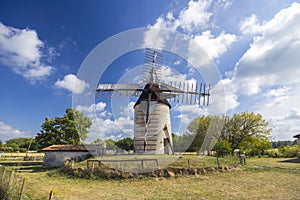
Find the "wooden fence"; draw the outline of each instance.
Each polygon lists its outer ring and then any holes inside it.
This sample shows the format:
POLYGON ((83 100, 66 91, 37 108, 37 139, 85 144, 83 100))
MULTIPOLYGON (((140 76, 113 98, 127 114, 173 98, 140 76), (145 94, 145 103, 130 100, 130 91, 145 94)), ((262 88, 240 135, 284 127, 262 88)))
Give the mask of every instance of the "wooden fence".
MULTIPOLYGON (((30 198, 26 196, 25 191, 26 193, 27 179, 27 178, 20 176, 17 172, 13 171, 6 170, 4 166, 0 165, 0 199, 3 200, 23 200, 30 199, 30 198)), ((49 200, 57 199, 56 191, 53 188, 49 193, 49 200)))

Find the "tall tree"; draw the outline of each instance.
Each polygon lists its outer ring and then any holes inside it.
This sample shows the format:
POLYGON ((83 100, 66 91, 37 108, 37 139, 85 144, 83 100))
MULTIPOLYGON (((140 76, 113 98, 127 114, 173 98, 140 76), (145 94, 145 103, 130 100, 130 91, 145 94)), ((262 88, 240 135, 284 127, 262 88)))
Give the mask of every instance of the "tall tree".
POLYGON ((184 136, 185 140, 191 140, 191 144, 189 148, 188 147, 188 151, 199 151, 206 135, 208 130, 211 119, 211 116, 202 116, 195 119, 189 124, 188 129, 189 134, 187 134, 184 136))
POLYGON ((211 149, 215 150, 221 155, 227 154, 228 152, 233 153, 237 149, 241 149, 253 153, 257 154, 258 152, 262 153, 262 152, 270 147, 269 136, 271 131, 268 127, 268 122, 259 114, 250 113, 242 112, 244 113, 235 114, 232 116, 205 116, 199 117, 195 119, 189 124, 188 129, 189 133, 182 135, 181 140, 188 141, 192 141, 188 151, 199 151, 201 147, 201 151, 206 151, 209 153, 211 149), (220 140, 217 142, 218 138, 220 140))
POLYGON ((228 141, 230 145, 231 149, 231 153, 232 153, 237 149, 245 148, 245 145, 250 144, 257 140, 264 141, 268 141, 269 139, 270 134, 271 130, 268 126, 268 122, 264 119, 263 119, 262 115, 253 113, 241 112, 243 113, 235 114, 227 120, 226 119, 226 124, 225 124, 223 133, 222 134, 221 139, 224 139, 228 141))
POLYGON ((55 144, 80 144, 80 140, 84 141, 87 137, 88 129, 91 125, 91 120, 83 115, 84 114, 74 109, 68 108, 64 116, 62 117, 57 117, 53 119, 45 118, 45 122, 41 125, 42 129, 35 138, 39 148, 43 148, 55 144))
POLYGON ((221 134, 221 133, 223 129, 224 121, 224 117, 222 116, 203 116, 195 119, 189 124, 188 129, 189 133, 193 135, 194 137, 190 146, 189 150, 192 151, 199 151, 201 148, 201 151, 207 151, 209 154, 217 140, 221 134))
POLYGON ((111 150, 115 150, 116 148, 116 143, 115 145, 116 142, 112 139, 108 139, 104 141, 106 142, 105 143, 106 149, 111 150))

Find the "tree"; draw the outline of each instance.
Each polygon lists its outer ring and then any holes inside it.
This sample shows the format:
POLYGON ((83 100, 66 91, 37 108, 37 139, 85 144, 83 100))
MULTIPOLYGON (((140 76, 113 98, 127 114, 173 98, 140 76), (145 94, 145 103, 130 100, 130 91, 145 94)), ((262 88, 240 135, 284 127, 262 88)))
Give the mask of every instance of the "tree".
POLYGON ((202 116, 193 120, 188 126, 188 132, 191 134, 186 134, 184 138, 187 140, 193 139, 190 141, 192 141, 190 146, 188 149, 188 151, 199 151, 206 135, 208 130, 211 119, 211 116, 202 116))
POLYGON ((192 134, 194 138, 189 148, 187 149, 190 151, 207 151, 208 153, 209 154, 220 135, 223 129, 224 121, 224 117, 222 116, 203 116, 195 119, 190 123, 188 127, 188 131, 192 134))
POLYGON ((223 156, 229 154, 232 150, 230 144, 227 140, 218 140, 213 149, 214 150, 216 151, 218 156, 220 156, 225 157, 223 156))
POLYGON ((212 148, 218 153, 222 155, 227 154, 229 150, 231 154, 237 149, 247 150, 248 152, 255 153, 262 153, 270 147, 269 136, 271 129, 268 129, 268 122, 259 114, 250 113, 242 112, 244 113, 235 114, 232 116, 205 116, 199 117, 195 119, 189 124, 188 128, 189 134, 185 134, 182 139, 188 141, 192 138, 194 138, 188 150, 191 151, 199 151, 201 147, 201 151, 206 151, 209 153, 212 148), (220 141, 217 142, 218 138, 220 141), (214 144, 216 146, 213 148, 214 144))
POLYGON ((235 114, 231 117, 227 119, 221 137, 221 139, 228 141, 231 147, 231 151, 232 155, 236 149, 246 148, 250 144, 257 140, 268 141, 270 135, 271 129, 268 128, 268 122, 259 114, 243 112, 244 113, 235 114))
POLYGON ((105 149, 106 147, 106 142, 100 139, 97 139, 93 141, 92 140, 91 144, 96 145, 102 145, 105 149))
POLYGON ((272 148, 272 143, 267 140, 269 139, 262 137, 252 137, 248 140, 244 141, 241 145, 240 149, 250 156, 254 156, 259 155, 259 156, 264 155, 265 151, 272 148))
POLYGON ((39 148, 43 148, 55 144, 80 144, 81 142, 80 140, 84 141, 87 137, 88 129, 91 125, 91 120, 83 115, 85 114, 73 109, 68 108, 64 116, 62 117, 57 117, 53 119, 45 118, 45 122, 41 125, 42 129, 35 138, 39 148))
POLYGON ((133 150, 133 139, 129 137, 125 137, 127 138, 124 138, 120 140, 119 140, 115 143, 117 147, 118 147, 127 151, 132 150, 133 150))
POLYGON ((105 141, 106 149, 111 150, 115 150, 116 146, 115 145, 116 142, 112 139, 108 139, 106 140, 105 141))
POLYGON ((36 150, 37 148, 36 143, 34 139, 35 138, 14 138, 7 140, 6 143, 7 146, 12 147, 15 149, 21 149, 19 148, 28 149, 29 147, 29 150, 36 150))

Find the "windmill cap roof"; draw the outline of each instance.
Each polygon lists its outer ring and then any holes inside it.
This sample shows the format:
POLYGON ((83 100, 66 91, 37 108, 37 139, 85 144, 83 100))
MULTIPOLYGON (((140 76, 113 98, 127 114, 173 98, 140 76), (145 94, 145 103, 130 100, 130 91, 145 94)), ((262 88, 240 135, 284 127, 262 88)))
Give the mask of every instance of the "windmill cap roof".
POLYGON ((158 103, 162 103, 170 107, 168 108, 171 108, 171 106, 167 100, 166 99, 162 99, 155 93, 157 92, 153 91, 159 89, 159 85, 157 84, 146 84, 146 87, 145 85, 144 90, 140 96, 138 100, 134 106, 134 107, 140 104, 142 100, 143 101, 147 101, 149 97, 149 93, 151 93, 151 101, 157 101, 158 103))

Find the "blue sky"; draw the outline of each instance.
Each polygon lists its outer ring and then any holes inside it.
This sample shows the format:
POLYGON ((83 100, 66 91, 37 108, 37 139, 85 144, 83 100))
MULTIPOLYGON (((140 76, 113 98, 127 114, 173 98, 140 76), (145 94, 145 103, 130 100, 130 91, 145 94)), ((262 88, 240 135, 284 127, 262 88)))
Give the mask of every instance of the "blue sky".
MULTIPOLYGON (((299 96, 300 86, 299 82, 300 68, 298 60, 300 53, 300 1, 263 0, 171 1, 55 1, 5 1, 0 2, 0 87, 1 91, 0 112, 0 140, 4 141, 15 137, 34 137, 46 117, 62 116, 67 108, 72 106, 72 89, 75 81, 78 85, 73 92, 80 93, 87 87, 87 80, 79 80, 76 75, 83 61, 96 46, 110 37, 121 32, 136 28, 165 28, 175 30, 188 36, 203 49, 217 66, 221 77, 220 83, 225 89, 225 110, 227 114, 244 111, 261 113, 269 121, 273 131, 272 135, 274 140, 293 140, 292 136, 300 132, 300 105, 299 96)), ((108 99, 98 101, 93 105, 79 108, 88 115, 97 110, 97 123, 107 128, 100 130, 106 134, 100 134, 96 122, 91 129, 90 141, 103 136, 117 139, 132 134, 133 117, 132 112, 133 99, 127 100, 119 106, 117 111, 112 112, 108 99)), ((101 80, 108 82, 131 80, 129 74, 137 73, 134 67, 142 63, 143 50, 124 55, 113 62, 101 80)), ((192 106, 173 105, 172 116, 172 132, 182 132, 190 120, 201 114, 210 112, 209 110, 192 106), (179 129, 178 121, 182 122, 179 129)), ((196 79, 185 66, 186 63, 173 61, 171 56, 166 55, 165 66, 172 66, 173 72, 165 68, 164 72, 166 77, 184 81, 192 81, 196 79), (176 75, 174 69, 181 73, 176 75)), ((156 43, 159 39, 150 33, 149 42, 156 43)), ((216 91, 214 104, 219 95, 216 91)))

